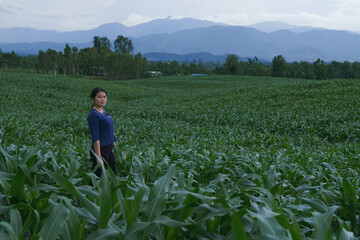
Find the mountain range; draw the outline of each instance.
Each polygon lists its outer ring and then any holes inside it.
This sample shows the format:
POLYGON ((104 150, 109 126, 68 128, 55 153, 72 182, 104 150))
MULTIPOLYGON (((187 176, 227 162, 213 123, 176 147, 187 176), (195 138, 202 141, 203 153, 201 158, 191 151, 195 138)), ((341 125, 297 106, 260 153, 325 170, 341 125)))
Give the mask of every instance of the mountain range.
POLYGON ((109 23, 90 30, 85 30, 66 32, 60 32, 52 30, 39 30, 27 28, 20 28, 0 29, 0 48, 3 52, 14 51, 20 55, 37 54, 39 50, 45 50, 49 48, 60 51, 64 49, 65 45, 76 46, 80 49, 92 46, 93 36, 107 36, 112 42, 119 35, 127 36, 133 41, 135 52, 139 52, 153 60, 189 59, 210 60, 223 59, 228 54, 236 54, 241 57, 248 58, 256 57, 270 61, 274 56, 283 55, 287 61, 313 61, 319 58, 328 61, 360 61, 360 34, 351 32, 292 25, 282 22, 266 22, 245 26, 232 26, 214 22, 194 19, 190 18, 178 19, 164 18, 129 27, 119 23, 109 23))
POLYGON ((76 43, 82 43, 92 41, 94 36, 105 36, 114 41, 118 35, 135 38, 152 34, 173 33, 178 31, 196 28, 204 28, 215 25, 226 26, 225 24, 210 22, 212 21, 199 20, 190 18, 176 19, 172 19, 169 17, 162 19, 156 19, 146 23, 144 23, 129 27, 117 22, 101 25, 94 29, 64 32, 60 32, 53 30, 40 30, 29 28, 20 28, 0 29, 0 43, 9 43, 28 42, 32 43, 37 42, 50 42, 61 43, 65 42, 76 43))

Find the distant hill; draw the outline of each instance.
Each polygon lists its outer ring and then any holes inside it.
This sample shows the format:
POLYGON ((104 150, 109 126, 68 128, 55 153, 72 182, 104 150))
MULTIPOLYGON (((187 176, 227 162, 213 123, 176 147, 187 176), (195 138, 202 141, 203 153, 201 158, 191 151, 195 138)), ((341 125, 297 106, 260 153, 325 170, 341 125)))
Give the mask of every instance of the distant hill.
POLYGON ((114 41, 118 35, 121 35, 129 37, 138 37, 151 34, 164 33, 173 33, 181 30, 206 27, 217 25, 225 26, 224 24, 211 22, 211 21, 200 20, 189 18, 177 19, 165 18, 163 19, 158 19, 131 27, 129 27, 117 22, 102 25, 92 30, 81 30, 77 31, 61 32, 50 30, 40 30, 28 28, 20 28, 0 29, 0 43, 13 43, 36 42, 52 42, 61 43, 65 42, 70 43, 82 43, 92 41, 94 36, 105 36, 114 41))
POLYGON ((139 37, 148 35, 153 34, 170 33, 174 33, 179 31, 200 28, 204 28, 212 26, 227 26, 226 24, 218 23, 213 22, 205 20, 199 20, 191 18, 173 19, 169 17, 162 19, 156 19, 149 22, 130 27, 127 36, 134 37, 139 37))
POLYGON ((181 54, 187 54, 197 52, 206 52, 215 55, 236 54, 242 57, 252 57, 256 56, 260 58, 270 60, 275 56, 282 55, 289 61, 313 61, 319 58, 329 61, 333 60, 342 61, 346 60, 353 61, 360 61, 360 34, 355 34, 344 31, 326 30, 315 30, 304 32, 296 33, 289 30, 283 30, 270 33, 262 32, 253 28, 233 26, 213 26, 213 27, 194 29, 181 31, 171 34, 155 34, 133 39, 135 48, 137 52, 145 53, 152 52, 163 52, 181 54))
POLYGON ((107 36, 111 42, 120 34, 131 38, 135 48, 135 53, 139 52, 151 59, 171 60, 180 59, 187 59, 183 61, 216 59, 221 61, 229 54, 236 54, 243 59, 257 57, 266 61, 271 61, 274 56, 283 55, 287 61, 314 61, 318 58, 328 61, 360 61, 360 34, 343 31, 320 29, 304 26, 295 26, 280 22, 257 23, 252 27, 232 26, 206 21, 188 18, 182 19, 176 19, 164 18, 131 27, 127 27, 119 23, 106 24, 92 30, 67 32, 62 33, 54 31, 16 28, 10 29, 0 29, 0 48, 4 52, 9 52, 13 50, 20 55, 36 54, 41 50, 53 49, 61 52, 67 43, 71 46, 77 46, 79 49, 92 46, 93 36, 107 36))
POLYGON ((308 31, 317 30, 321 30, 320 29, 326 30, 322 28, 316 28, 309 26, 290 25, 290 24, 284 22, 278 21, 265 21, 267 22, 262 22, 254 24, 248 25, 246 26, 249 27, 254 28, 260 31, 269 33, 281 30, 289 30, 296 33, 306 32, 308 31))
POLYGON ((215 55, 208 53, 205 52, 201 53, 181 54, 167 53, 155 52, 152 52, 148 53, 142 54, 142 56, 147 58, 147 60, 152 61, 167 61, 188 62, 194 62, 192 61, 198 62, 199 60, 203 62, 217 62, 224 63, 227 57, 227 55, 215 55))
POLYGON ((45 51, 50 48, 51 49, 58 51, 63 51, 67 43, 71 47, 75 46, 79 49, 80 49, 93 46, 93 42, 81 43, 68 43, 62 42, 64 43, 50 42, 36 42, 34 43, 0 43, 0 49, 4 52, 9 52, 13 51, 18 55, 22 56, 33 55, 37 55, 41 49, 42 50, 45 51))

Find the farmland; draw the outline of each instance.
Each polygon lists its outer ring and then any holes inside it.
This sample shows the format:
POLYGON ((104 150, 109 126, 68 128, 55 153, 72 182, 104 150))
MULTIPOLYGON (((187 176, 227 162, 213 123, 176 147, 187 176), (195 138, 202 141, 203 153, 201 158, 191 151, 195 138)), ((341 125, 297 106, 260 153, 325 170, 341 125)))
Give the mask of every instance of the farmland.
POLYGON ((190 76, 143 79, 111 82, 97 80, 44 75, 0 72, 0 227, 0 238, 51 239, 286 239, 355 239, 360 236, 360 176, 360 103, 359 99, 360 80, 314 80, 236 76, 190 76), (91 106, 89 94, 92 88, 100 86, 108 91, 108 103, 105 109, 113 117, 118 141, 115 149, 118 173, 105 172, 99 180, 91 173, 89 155, 91 141, 86 119, 91 106), (95 187, 87 186, 91 180, 95 187))

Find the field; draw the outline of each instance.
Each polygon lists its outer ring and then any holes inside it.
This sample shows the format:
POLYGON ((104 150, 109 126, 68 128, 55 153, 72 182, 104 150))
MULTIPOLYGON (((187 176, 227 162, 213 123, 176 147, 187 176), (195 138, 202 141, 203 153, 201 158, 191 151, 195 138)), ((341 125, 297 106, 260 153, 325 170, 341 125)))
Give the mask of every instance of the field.
POLYGON ((360 80, 309 80, 224 76, 188 76, 146 79, 112 82, 87 79, 43 75, 0 72, 0 239, 230 239, 357 239, 360 235, 360 163, 360 80), (99 85, 108 91, 107 111, 113 117, 118 141, 115 149, 118 173, 105 172, 99 180, 91 172, 89 154, 91 140, 86 119, 91 107, 90 90, 99 85), (88 186, 90 179, 95 187, 88 186))

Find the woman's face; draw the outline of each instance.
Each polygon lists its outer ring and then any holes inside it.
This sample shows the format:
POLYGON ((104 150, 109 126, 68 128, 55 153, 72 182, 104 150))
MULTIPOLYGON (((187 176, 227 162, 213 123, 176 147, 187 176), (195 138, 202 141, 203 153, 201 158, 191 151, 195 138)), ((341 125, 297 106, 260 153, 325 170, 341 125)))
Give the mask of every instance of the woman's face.
POLYGON ((101 91, 96 94, 95 98, 92 99, 93 102, 95 107, 104 107, 106 105, 107 101, 107 96, 105 92, 104 92, 101 91))

